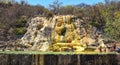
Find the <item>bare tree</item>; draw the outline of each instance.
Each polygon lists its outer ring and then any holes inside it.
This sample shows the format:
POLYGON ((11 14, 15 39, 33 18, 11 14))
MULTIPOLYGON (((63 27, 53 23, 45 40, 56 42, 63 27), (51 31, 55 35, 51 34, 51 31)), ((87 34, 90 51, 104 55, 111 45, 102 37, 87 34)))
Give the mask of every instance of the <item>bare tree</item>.
POLYGON ((54 14, 59 14, 59 10, 62 4, 63 3, 58 1, 60 0, 56 0, 51 4, 49 4, 50 7, 54 14))
POLYGON ((105 0, 105 3, 108 4, 109 4, 110 0, 105 0))

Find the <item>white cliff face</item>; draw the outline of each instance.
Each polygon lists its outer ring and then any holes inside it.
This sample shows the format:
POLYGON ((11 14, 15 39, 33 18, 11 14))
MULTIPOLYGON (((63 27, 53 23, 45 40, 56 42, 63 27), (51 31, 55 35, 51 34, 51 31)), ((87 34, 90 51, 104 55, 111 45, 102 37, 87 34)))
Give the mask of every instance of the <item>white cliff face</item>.
MULTIPOLYGON (((27 29, 27 31, 23 37, 22 36, 20 44, 26 45, 30 48, 28 49, 35 50, 37 50, 35 49, 39 50, 40 44, 43 43, 48 43, 47 39, 48 38, 43 35, 45 35, 44 32, 45 25, 47 25, 46 21, 47 23, 47 19, 44 17, 34 17, 36 18, 32 18, 30 22, 28 22, 28 26, 29 25, 27 29)), ((47 48, 47 47, 46 46, 46 48, 47 48)))

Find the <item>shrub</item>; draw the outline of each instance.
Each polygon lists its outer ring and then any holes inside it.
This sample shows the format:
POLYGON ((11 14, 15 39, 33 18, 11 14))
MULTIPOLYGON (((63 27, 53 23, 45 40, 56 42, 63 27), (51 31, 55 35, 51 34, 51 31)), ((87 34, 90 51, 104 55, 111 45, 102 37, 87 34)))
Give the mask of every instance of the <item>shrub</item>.
POLYGON ((16 22, 16 27, 25 27, 27 22, 25 19, 21 19, 16 22))
POLYGON ((106 24, 106 28, 104 30, 107 37, 111 38, 111 39, 116 41, 120 41, 120 22, 118 21, 111 21, 113 22, 108 22, 110 23, 106 24))
POLYGON ((25 27, 22 27, 18 28, 14 28, 14 31, 13 32, 17 35, 21 35, 25 34, 27 30, 26 29, 25 27))

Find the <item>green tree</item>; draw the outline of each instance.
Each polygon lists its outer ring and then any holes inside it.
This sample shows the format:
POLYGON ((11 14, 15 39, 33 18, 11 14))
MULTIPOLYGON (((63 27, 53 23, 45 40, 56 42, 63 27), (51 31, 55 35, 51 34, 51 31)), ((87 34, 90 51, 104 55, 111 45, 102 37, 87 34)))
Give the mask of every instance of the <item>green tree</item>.
POLYGON ((110 22, 106 24, 106 28, 104 29, 106 36, 112 40, 116 41, 120 41, 120 20, 119 22, 120 19, 116 19, 115 21, 110 21, 110 22))

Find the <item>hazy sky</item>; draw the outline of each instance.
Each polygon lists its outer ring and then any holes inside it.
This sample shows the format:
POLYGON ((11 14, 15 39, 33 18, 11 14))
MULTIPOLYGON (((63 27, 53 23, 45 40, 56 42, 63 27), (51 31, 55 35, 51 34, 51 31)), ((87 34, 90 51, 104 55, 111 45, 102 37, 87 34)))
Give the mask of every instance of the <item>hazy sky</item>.
MULTIPOLYGON (((99 2, 104 2, 104 0, 60 0, 58 1, 63 2, 63 5, 74 5, 82 3, 88 4, 93 5, 91 4, 95 4, 99 2)), ((50 6, 48 5, 54 1, 55 0, 25 0, 28 4, 35 5, 39 4, 44 6, 46 7, 50 6)), ((19 2, 22 0, 15 0, 19 2)))

